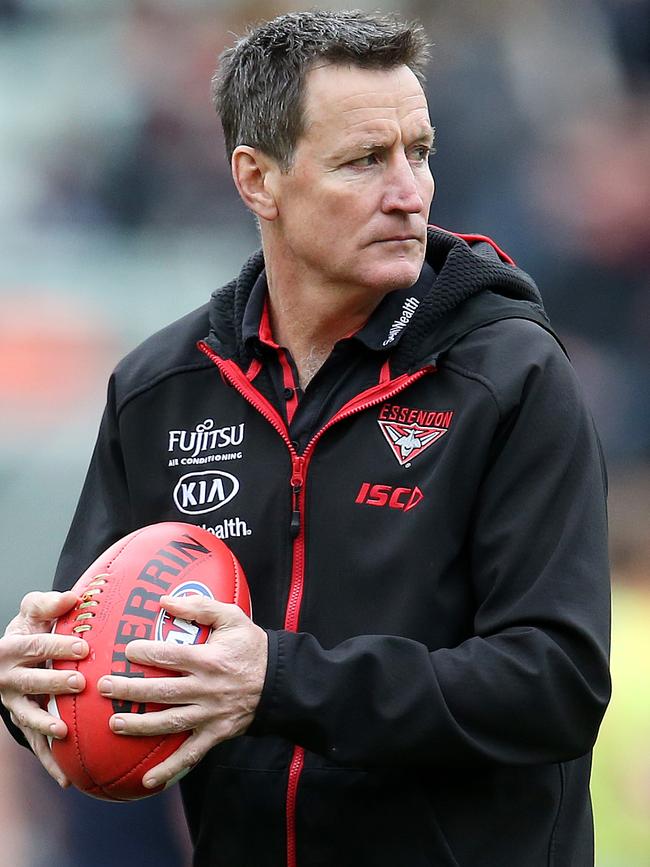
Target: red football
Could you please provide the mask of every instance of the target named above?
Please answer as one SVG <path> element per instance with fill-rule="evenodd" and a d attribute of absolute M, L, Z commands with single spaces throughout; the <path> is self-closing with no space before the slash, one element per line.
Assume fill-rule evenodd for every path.
<path fill-rule="evenodd" d="M 78 605 L 55 623 L 53 632 L 83 637 L 91 647 L 87 658 L 77 662 L 62 660 L 52 662 L 55 668 L 67 670 L 74 668 L 84 674 L 87 686 L 80 694 L 51 696 L 48 710 L 65 721 L 69 730 L 65 739 L 50 742 L 54 758 L 72 783 L 83 792 L 106 800 L 123 801 L 146 797 L 162 789 L 146 790 L 141 781 L 146 771 L 168 758 L 191 732 L 154 736 L 122 736 L 112 733 L 107 722 L 115 712 L 143 713 L 163 707 L 155 703 L 142 704 L 100 696 L 96 685 L 102 675 L 111 674 L 134 677 L 170 676 L 171 671 L 128 662 L 125 653 L 129 641 L 142 638 L 194 645 L 208 641 L 210 628 L 173 617 L 159 607 L 161 595 L 182 596 L 198 594 L 239 605 L 250 617 L 250 595 L 242 567 L 225 544 L 209 532 L 189 524 L 169 522 L 143 527 L 115 543 L 88 568 L 73 588 L 80 598 Z"/>

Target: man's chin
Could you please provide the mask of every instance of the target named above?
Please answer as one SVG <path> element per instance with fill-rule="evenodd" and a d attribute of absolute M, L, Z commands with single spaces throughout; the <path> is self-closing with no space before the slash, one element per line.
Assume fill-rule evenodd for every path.
<path fill-rule="evenodd" d="M 381 268 L 378 268 L 376 274 L 369 281 L 379 288 L 383 287 L 383 294 L 396 290 L 408 288 L 416 283 L 419 277 L 423 266 L 423 259 L 416 262 L 403 261 L 392 263 Z"/>

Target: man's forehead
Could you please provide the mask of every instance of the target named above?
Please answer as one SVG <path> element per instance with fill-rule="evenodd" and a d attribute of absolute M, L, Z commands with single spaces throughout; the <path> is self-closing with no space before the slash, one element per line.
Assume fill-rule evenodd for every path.
<path fill-rule="evenodd" d="M 418 127 L 423 136 L 431 130 L 426 97 L 417 78 L 411 70 L 405 66 L 385 70 L 363 69 L 358 67 L 327 64 L 313 68 L 307 75 L 305 104 L 307 126 L 336 124 L 340 128 L 351 133 L 386 122 L 395 121 Z"/>
<path fill-rule="evenodd" d="M 305 91 L 307 107 L 331 110 L 342 113 L 386 107 L 402 104 L 409 109 L 420 107 L 427 108 L 426 96 L 415 74 L 406 66 L 377 70 L 357 67 L 329 64 L 312 68 L 307 74 Z"/>

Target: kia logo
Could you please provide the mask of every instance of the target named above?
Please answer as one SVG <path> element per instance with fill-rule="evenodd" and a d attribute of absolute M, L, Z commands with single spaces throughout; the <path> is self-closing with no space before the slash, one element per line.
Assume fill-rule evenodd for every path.
<path fill-rule="evenodd" d="M 174 501 L 179 511 L 189 515 L 196 515 L 208 513 L 219 509 L 235 497 L 239 489 L 239 480 L 231 474 L 221 471 L 206 471 L 186 474 L 180 478 L 173 492 Z"/>

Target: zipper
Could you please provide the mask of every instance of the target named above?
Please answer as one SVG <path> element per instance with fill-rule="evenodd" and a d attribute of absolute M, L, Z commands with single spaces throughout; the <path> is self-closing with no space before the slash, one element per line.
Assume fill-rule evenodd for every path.
<path fill-rule="evenodd" d="M 198 348 L 212 360 L 221 372 L 222 377 L 236 389 L 278 432 L 289 449 L 292 469 L 291 482 L 292 505 L 290 526 L 293 548 L 291 579 L 285 615 L 284 628 L 288 631 L 297 632 L 304 585 L 305 557 L 305 484 L 308 467 L 316 445 L 321 436 L 335 424 L 359 412 L 377 405 L 394 396 L 421 378 L 437 369 L 434 362 L 411 374 L 403 374 L 395 380 L 389 389 L 383 381 L 349 401 L 320 429 L 310 439 L 302 455 L 298 455 L 291 441 L 285 424 L 275 409 L 252 385 L 235 363 L 221 358 L 203 341 L 199 341 Z M 296 834 L 296 802 L 298 787 L 304 764 L 304 748 L 295 745 L 288 772 L 286 812 L 287 867 L 297 867 Z"/>
<path fill-rule="evenodd" d="M 287 788 L 286 815 L 287 849 L 287 867 L 297 867 L 296 824 L 296 803 L 298 786 L 304 763 L 304 747 L 295 746 L 289 769 L 289 774 Z"/>
<path fill-rule="evenodd" d="M 293 540 L 293 555 L 291 581 L 285 616 L 284 628 L 289 631 L 297 631 L 303 591 L 304 579 L 305 546 L 304 541 L 304 486 L 306 466 L 305 458 L 296 455 L 292 460 L 293 467 L 291 481 L 293 502 L 290 529 Z"/>
<path fill-rule="evenodd" d="M 280 435 L 288 447 L 292 457 L 297 456 L 284 422 L 273 406 L 257 391 L 245 375 L 234 362 L 223 359 L 212 350 L 205 341 L 198 341 L 197 346 L 218 368 L 223 378 L 243 396 L 275 429 Z"/>
<path fill-rule="evenodd" d="M 304 472 L 305 462 L 304 458 L 296 455 L 292 457 L 292 475 L 291 479 L 292 499 L 292 509 L 290 527 L 291 536 L 294 539 L 298 536 L 301 528 L 301 508 L 300 497 L 304 484 Z"/>
<path fill-rule="evenodd" d="M 391 398 L 424 376 L 437 370 L 435 363 L 431 363 L 412 374 L 403 374 L 393 381 L 393 386 L 389 389 L 383 384 L 377 385 L 354 398 L 342 407 L 320 430 L 316 432 L 307 445 L 303 454 L 305 461 L 305 471 L 317 442 L 325 432 L 331 428 L 334 424 L 346 419 L 357 413 L 373 407 Z"/>

